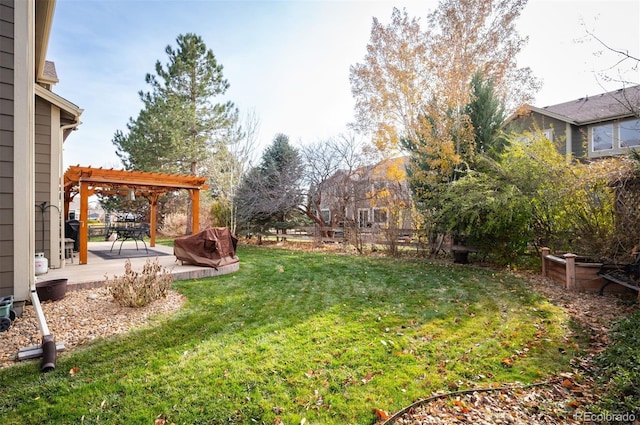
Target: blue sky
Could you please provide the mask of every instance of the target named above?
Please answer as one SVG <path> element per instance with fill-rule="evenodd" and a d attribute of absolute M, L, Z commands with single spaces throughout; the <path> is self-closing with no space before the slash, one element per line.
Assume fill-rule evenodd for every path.
<path fill-rule="evenodd" d="M 353 102 L 349 82 L 349 67 L 364 58 L 373 16 L 388 23 L 393 7 L 406 8 L 410 15 L 425 18 L 437 5 L 436 0 L 408 1 L 326 1 L 106 0 L 57 0 L 47 59 L 55 62 L 60 81 L 52 90 L 84 109 L 79 129 L 68 138 L 64 146 L 65 166 L 76 165 L 121 168 L 111 141 L 116 130 L 125 130 L 130 117 L 136 117 L 141 107 L 138 92 L 150 89 L 144 82 L 145 75 L 154 71 L 156 61 L 166 62 L 165 46 L 174 45 L 177 35 L 191 32 L 200 35 L 224 68 L 224 74 L 231 86 L 224 98 L 236 103 L 242 115 L 252 109 L 260 120 L 259 149 L 269 145 L 276 133 L 285 133 L 296 144 L 311 143 L 346 132 L 346 125 L 353 120 Z M 603 48 L 595 42 L 580 42 L 586 34 L 582 23 L 610 45 L 640 56 L 640 2 L 636 0 L 616 1 L 596 0 L 530 0 L 517 24 L 520 35 L 529 37 L 529 42 L 518 58 L 519 66 L 530 66 L 545 85 L 537 95 L 535 106 L 545 106 L 603 92 L 593 73 L 616 63 L 611 54 L 596 55 Z M 639 70 L 624 75 L 632 81 L 640 82 Z M 619 88 L 609 83 L 607 90 Z"/>

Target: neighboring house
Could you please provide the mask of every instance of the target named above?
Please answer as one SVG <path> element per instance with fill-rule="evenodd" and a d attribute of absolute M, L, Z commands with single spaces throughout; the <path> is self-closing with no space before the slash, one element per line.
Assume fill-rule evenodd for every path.
<path fill-rule="evenodd" d="M 624 154 L 632 148 L 640 148 L 640 85 L 613 91 L 541 108 L 525 104 L 507 120 L 506 126 L 509 130 L 520 131 L 541 131 L 548 139 L 557 143 L 562 153 L 578 158 L 594 158 Z"/>
<path fill-rule="evenodd" d="M 392 225 L 406 229 L 411 228 L 412 224 L 411 218 L 412 206 L 411 196 L 406 177 L 406 168 L 409 156 L 384 160 L 377 164 L 359 168 L 351 172 L 343 170 L 337 172 L 322 184 L 323 194 L 320 209 L 324 222 L 331 227 L 342 227 L 346 222 L 354 223 L 357 227 L 364 228 L 386 227 Z"/>
<path fill-rule="evenodd" d="M 44 252 L 50 267 L 64 267 L 63 233 L 64 223 L 61 187 L 63 177 L 62 148 L 64 140 L 80 123 L 82 109 L 51 91 L 51 87 L 58 81 L 54 64 L 45 60 L 56 0 L 0 0 L 0 131 L 2 135 L 0 139 L 0 296 L 14 295 L 17 302 L 29 298 L 29 288 L 35 277 L 34 257 L 36 252 Z"/>

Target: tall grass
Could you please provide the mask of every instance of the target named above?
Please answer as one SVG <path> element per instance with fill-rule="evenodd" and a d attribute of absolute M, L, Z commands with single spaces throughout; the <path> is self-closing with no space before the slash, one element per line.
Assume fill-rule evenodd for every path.
<path fill-rule="evenodd" d="M 531 291 L 525 282 L 513 276 L 482 269 L 412 260 L 371 258 L 248 247 L 240 247 L 241 268 L 236 274 L 200 280 L 176 282 L 174 286 L 189 298 L 183 309 L 170 317 L 159 317 L 148 327 L 60 355 L 56 371 L 46 375 L 38 374 L 38 364 L 32 363 L 0 370 L 3 393 L 0 403 L 0 424 L 70 423 L 149 424 L 159 417 L 175 424 L 301 423 L 314 424 L 372 424 L 375 420 L 373 408 L 395 411 L 435 391 L 509 382 L 532 382 L 567 368 L 575 347 L 566 340 L 569 325 L 562 311 Z"/>

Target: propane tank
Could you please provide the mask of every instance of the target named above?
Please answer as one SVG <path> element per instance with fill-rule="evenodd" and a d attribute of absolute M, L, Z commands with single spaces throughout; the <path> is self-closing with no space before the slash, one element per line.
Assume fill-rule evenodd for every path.
<path fill-rule="evenodd" d="M 48 262 L 47 258 L 44 257 L 44 253 L 40 252 L 35 254 L 34 267 L 35 265 L 35 274 L 38 275 L 47 273 L 48 269 Z"/>

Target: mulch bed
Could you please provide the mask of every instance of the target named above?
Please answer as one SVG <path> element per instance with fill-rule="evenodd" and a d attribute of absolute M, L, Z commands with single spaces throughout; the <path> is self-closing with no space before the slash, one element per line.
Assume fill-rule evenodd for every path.
<path fill-rule="evenodd" d="M 46 301 L 41 304 L 49 330 L 57 342 L 65 344 L 65 350 L 69 350 L 76 346 L 84 345 L 98 338 L 105 338 L 129 331 L 134 328 L 146 325 L 150 317 L 158 314 L 169 315 L 179 309 L 184 301 L 184 296 L 174 291 L 168 291 L 167 297 L 155 301 L 144 307 L 138 308 L 122 307 L 116 303 L 106 287 L 81 290 L 67 292 L 63 299 L 55 301 Z M 0 333 L 0 368 L 10 366 L 17 363 L 17 354 L 20 349 L 40 345 L 42 340 L 35 312 L 31 305 L 26 305 L 22 315 L 14 321 L 8 330 Z"/>

